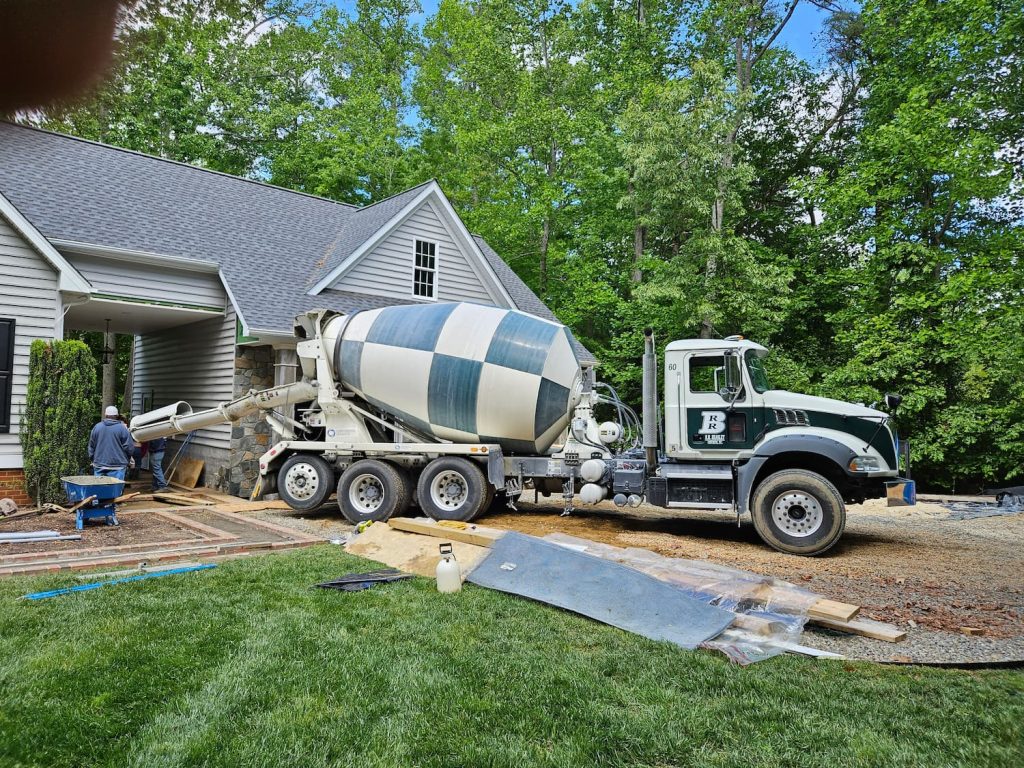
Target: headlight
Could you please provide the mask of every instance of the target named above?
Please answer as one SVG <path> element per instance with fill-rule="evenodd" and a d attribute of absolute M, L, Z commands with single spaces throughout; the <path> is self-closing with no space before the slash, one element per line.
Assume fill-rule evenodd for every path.
<path fill-rule="evenodd" d="M 878 471 L 880 467 L 878 459 L 872 456 L 856 456 L 849 463 L 849 469 L 854 472 L 861 472 Z"/>

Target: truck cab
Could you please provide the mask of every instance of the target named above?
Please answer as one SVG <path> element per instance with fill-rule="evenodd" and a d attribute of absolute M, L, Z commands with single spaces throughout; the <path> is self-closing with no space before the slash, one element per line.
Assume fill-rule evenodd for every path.
<path fill-rule="evenodd" d="M 898 445 L 885 412 L 860 405 L 773 389 L 763 363 L 768 349 L 736 335 L 722 340 L 683 340 L 671 342 L 665 350 L 663 440 L 656 468 L 647 481 L 647 501 L 668 508 L 736 509 L 737 514 L 750 513 L 760 537 L 776 549 L 795 554 L 820 554 L 836 544 L 845 526 L 845 504 L 886 495 L 886 484 L 899 476 Z M 886 397 L 891 408 L 899 403 L 895 396 Z"/>

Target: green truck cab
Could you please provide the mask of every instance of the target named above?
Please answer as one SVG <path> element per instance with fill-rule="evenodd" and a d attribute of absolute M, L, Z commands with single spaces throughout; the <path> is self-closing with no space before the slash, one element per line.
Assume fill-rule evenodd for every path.
<path fill-rule="evenodd" d="M 771 386 L 763 361 L 769 350 L 740 336 L 719 340 L 680 340 L 668 344 L 664 358 L 663 435 L 655 469 L 648 454 L 647 502 L 669 509 L 734 509 L 738 515 L 750 514 L 758 534 L 767 544 L 783 552 L 813 556 L 829 550 L 839 539 L 845 526 L 847 504 L 886 496 L 886 484 L 899 481 L 907 489 L 905 503 L 913 503 L 913 483 L 899 480 L 899 444 L 890 424 L 890 414 L 871 407 L 775 389 Z M 889 394 L 886 398 L 889 409 L 897 406 L 900 398 Z M 648 336 L 648 355 L 653 355 L 653 340 Z"/>

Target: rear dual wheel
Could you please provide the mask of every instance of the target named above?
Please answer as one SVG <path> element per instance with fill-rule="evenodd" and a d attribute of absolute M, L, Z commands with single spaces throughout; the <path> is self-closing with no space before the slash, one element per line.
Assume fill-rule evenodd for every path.
<path fill-rule="evenodd" d="M 421 474 L 417 486 L 417 497 L 420 508 L 427 516 L 437 520 L 447 520 L 469 522 L 481 514 L 493 498 L 489 489 L 493 489 L 479 465 L 471 460 L 459 457 L 440 457 L 430 462 Z"/>
<path fill-rule="evenodd" d="M 405 470 L 387 462 L 373 459 L 364 459 L 351 464 L 342 474 L 337 486 L 337 498 L 339 507 L 345 518 L 354 524 L 368 521 L 381 522 L 402 514 L 407 510 L 412 498 L 412 484 Z"/>

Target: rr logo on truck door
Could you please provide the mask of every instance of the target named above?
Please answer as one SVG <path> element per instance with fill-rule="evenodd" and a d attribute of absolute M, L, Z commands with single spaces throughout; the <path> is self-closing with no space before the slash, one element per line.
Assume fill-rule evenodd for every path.
<path fill-rule="evenodd" d="M 726 422 L 726 414 L 722 411 L 701 411 L 702 420 L 701 427 L 698 434 L 704 436 L 704 444 L 724 444 L 725 440 Z"/>

